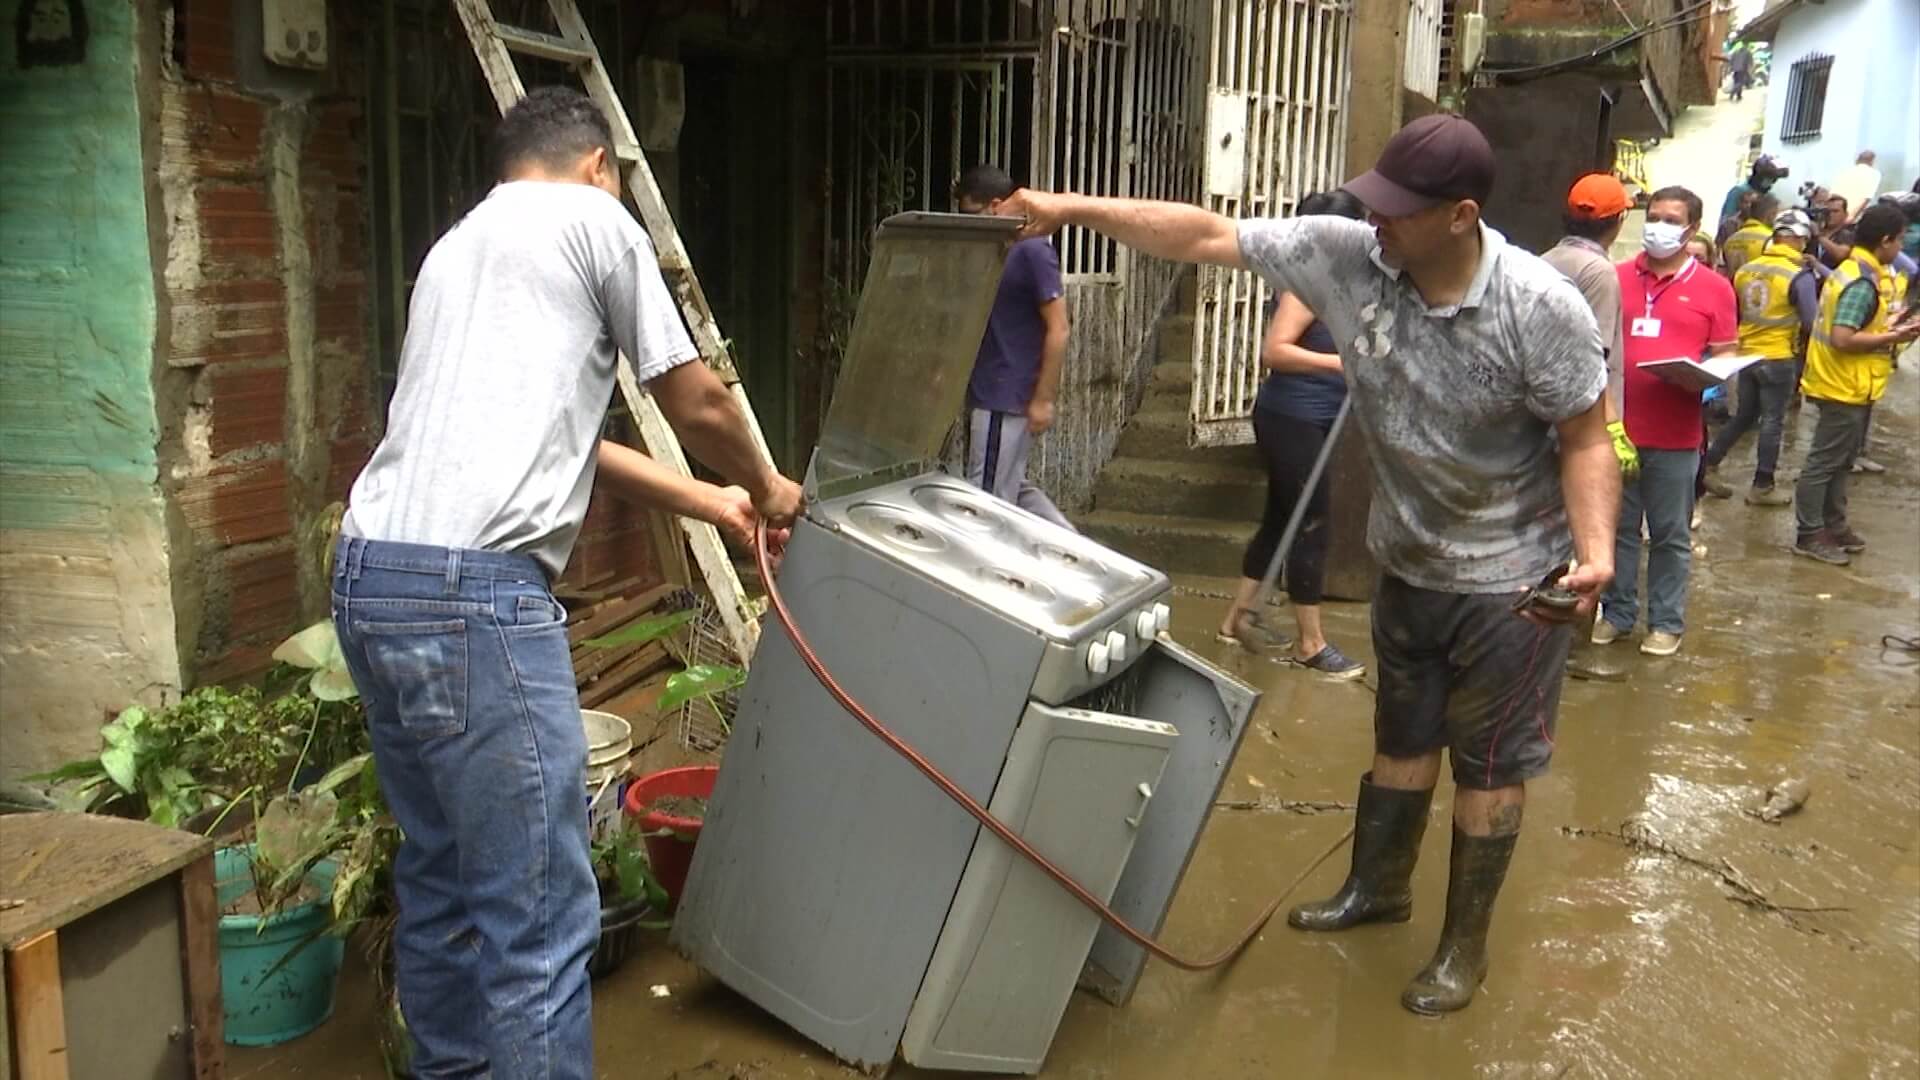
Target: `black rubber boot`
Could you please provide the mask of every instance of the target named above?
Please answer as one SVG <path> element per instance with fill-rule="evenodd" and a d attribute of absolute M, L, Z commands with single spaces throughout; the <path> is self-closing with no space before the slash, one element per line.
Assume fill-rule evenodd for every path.
<path fill-rule="evenodd" d="M 1367 922 L 1405 922 L 1411 915 L 1411 896 L 1409 884 L 1426 826 L 1433 790 L 1403 790 L 1374 786 L 1370 772 L 1361 778 L 1357 806 L 1351 871 L 1343 886 L 1328 900 L 1300 905 L 1291 911 L 1287 921 L 1295 928 L 1311 931 L 1339 931 Z"/>
<path fill-rule="evenodd" d="M 1402 993 L 1402 1005 L 1421 1015 L 1438 1015 L 1466 1008 L 1484 979 L 1488 968 L 1486 940 L 1495 900 L 1503 883 L 1518 834 L 1495 837 L 1472 837 L 1455 828 L 1453 832 L 1448 896 L 1444 927 L 1434 957 Z"/>

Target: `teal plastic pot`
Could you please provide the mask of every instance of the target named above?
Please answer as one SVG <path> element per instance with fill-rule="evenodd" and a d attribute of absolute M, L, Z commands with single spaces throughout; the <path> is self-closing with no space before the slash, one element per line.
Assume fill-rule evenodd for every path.
<path fill-rule="evenodd" d="M 219 927 L 225 1042 L 239 1046 L 268 1046 L 282 1043 L 312 1031 L 331 1016 L 345 941 L 323 933 L 331 920 L 330 899 L 336 865 L 325 860 L 308 873 L 308 883 L 319 890 L 320 899 L 288 908 L 268 921 L 257 915 L 222 915 Z M 226 848 L 215 853 L 217 899 L 222 909 L 252 889 L 251 848 Z"/>

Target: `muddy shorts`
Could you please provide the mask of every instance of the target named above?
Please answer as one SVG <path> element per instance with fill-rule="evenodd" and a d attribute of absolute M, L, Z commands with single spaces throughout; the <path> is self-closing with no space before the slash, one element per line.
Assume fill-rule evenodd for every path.
<path fill-rule="evenodd" d="M 1392 576 L 1383 576 L 1372 607 L 1372 633 L 1379 679 L 1375 718 L 1376 752 L 1392 758 L 1416 757 L 1447 747 L 1457 786 L 1470 789 L 1497 789 L 1545 774 L 1551 756 L 1557 709 L 1573 632 L 1568 626 L 1544 628 L 1520 617 L 1511 607 L 1519 595 L 1442 593 L 1414 587 Z"/>

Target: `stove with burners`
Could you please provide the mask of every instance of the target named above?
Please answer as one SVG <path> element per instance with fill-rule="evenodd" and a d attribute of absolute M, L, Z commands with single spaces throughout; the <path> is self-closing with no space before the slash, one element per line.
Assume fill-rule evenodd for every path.
<path fill-rule="evenodd" d="M 834 676 L 866 708 L 1043 854 L 1143 931 L 1159 931 L 1258 695 L 1170 640 L 1170 583 L 1165 574 L 944 474 L 935 465 L 961 397 L 1015 223 L 992 218 L 909 213 L 882 225 L 827 420 L 808 475 L 809 505 L 790 538 L 777 583 L 797 623 Z M 1119 1005 L 1131 996 L 1147 957 L 1007 848 L 840 708 L 806 669 L 783 632 L 767 627 L 742 694 L 671 938 L 678 949 L 729 986 L 850 1063 L 874 1068 L 899 1056 L 918 1067 L 1011 1073 L 1038 1071 L 1076 984 Z"/>

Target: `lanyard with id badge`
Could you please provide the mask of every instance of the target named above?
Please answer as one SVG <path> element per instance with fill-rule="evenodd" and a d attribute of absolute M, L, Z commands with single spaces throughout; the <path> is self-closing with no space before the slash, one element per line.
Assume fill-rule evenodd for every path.
<path fill-rule="evenodd" d="M 1650 277 L 1644 270 L 1638 272 L 1645 303 L 1645 315 L 1630 320 L 1629 335 L 1635 338 L 1651 339 L 1660 337 L 1663 322 L 1653 314 L 1657 301 L 1680 282 L 1694 267 L 1696 260 L 1690 260 L 1669 279 L 1667 284 L 1657 292 L 1652 291 Z"/>

